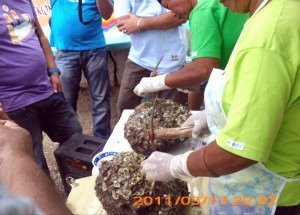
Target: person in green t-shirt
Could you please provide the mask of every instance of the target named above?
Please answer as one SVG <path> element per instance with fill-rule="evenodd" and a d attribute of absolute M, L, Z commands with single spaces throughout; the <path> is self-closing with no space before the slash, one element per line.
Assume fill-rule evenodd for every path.
<path fill-rule="evenodd" d="M 228 61 L 229 57 L 238 38 L 245 22 L 249 16 L 245 14 L 232 13 L 229 9 L 220 4 L 218 0 L 211 0 L 209 1 L 195 1 L 194 5 L 187 10 L 186 16 L 189 16 L 189 22 L 191 37 L 191 57 L 192 61 L 176 72 L 152 78 L 143 78 L 134 90 L 137 95 L 142 96 L 145 94 L 162 90 L 173 88 L 185 88 L 198 90 L 201 83 L 206 83 L 213 68 L 220 68 L 224 69 Z M 200 100 L 198 99 L 197 106 L 199 107 Z M 168 9 L 172 10 L 172 5 L 170 5 Z M 197 92 L 196 96 L 200 98 L 200 96 Z"/>
<path fill-rule="evenodd" d="M 154 152 L 147 160 L 143 161 L 142 166 L 148 180 L 159 181 L 171 180 L 175 178 L 186 178 L 200 176 L 210 176 L 209 191 L 216 202 L 210 205 L 211 214 L 279 214 L 300 215 L 300 131 L 299 127 L 300 117 L 300 13 L 300 1 L 290 0 L 250 0 L 246 1 L 234 0 L 223 0 L 223 4 L 235 11 L 242 13 L 249 12 L 250 18 L 246 23 L 235 48 L 224 71 L 216 69 L 212 71 L 205 92 L 205 108 L 203 120 L 208 126 L 212 136 L 216 139 L 198 151 L 190 151 L 183 154 L 174 156 L 166 153 Z M 177 2 L 177 7 L 183 4 L 184 0 L 169 0 L 165 2 L 170 8 L 173 3 Z M 227 200 L 226 206 L 221 198 Z M 180 9 L 176 12 L 181 15 Z M 191 3 L 184 6 L 190 7 Z"/>

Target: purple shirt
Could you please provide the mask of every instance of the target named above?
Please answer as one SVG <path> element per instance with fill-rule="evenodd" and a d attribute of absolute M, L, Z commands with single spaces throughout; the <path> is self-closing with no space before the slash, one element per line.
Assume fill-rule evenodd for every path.
<path fill-rule="evenodd" d="M 1 0 L 0 3 L 0 101 L 7 112 L 19 109 L 49 97 L 53 92 L 47 73 L 47 66 L 45 57 L 34 29 L 35 27 L 35 20 L 29 0 L 19 0 L 15 1 L 9 0 Z"/>

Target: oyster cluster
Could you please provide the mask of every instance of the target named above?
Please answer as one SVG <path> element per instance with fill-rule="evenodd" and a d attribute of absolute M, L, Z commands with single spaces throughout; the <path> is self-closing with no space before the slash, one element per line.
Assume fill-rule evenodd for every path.
<path fill-rule="evenodd" d="M 169 149 L 173 146 L 183 141 L 179 139 L 171 139 L 167 140 L 159 139 L 155 139 L 155 137 L 152 141 L 149 135 L 149 131 L 151 122 L 151 115 L 153 115 L 153 129 L 180 127 L 183 122 L 192 114 L 188 109 L 188 108 L 175 102 L 170 100 L 160 99 L 156 98 L 156 100 L 153 113 L 152 114 L 154 100 L 144 103 L 138 106 L 133 113 L 129 116 L 128 120 L 125 124 L 124 131 L 124 136 L 128 141 L 135 152 L 148 156 L 154 151 L 165 151 Z"/>
<path fill-rule="evenodd" d="M 156 182 L 154 183 L 146 180 L 144 175 L 141 172 L 140 164 L 146 158 L 134 152 L 123 152 L 120 153 L 110 161 L 102 161 L 99 168 L 99 174 L 96 180 L 95 191 L 96 189 L 96 194 L 103 207 L 109 215 L 144 214 L 157 214 L 170 215 L 183 214 L 184 206 L 180 204 L 177 205 L 173 204 L 167 204 L 165 197 L 168 197 L 172 199 L 176 199 L 176 197 L 188 195 L 188 188 L 186 182 L 177 179 L 169 182 Z M 153 202 L 151 205 L 147 205 L 142 202 L 138 202 L 139 198 L 143 198 L 145 197 L 152 198 Z M 157 197 L 161 197 L 161 202 L 155 201 Z"/>

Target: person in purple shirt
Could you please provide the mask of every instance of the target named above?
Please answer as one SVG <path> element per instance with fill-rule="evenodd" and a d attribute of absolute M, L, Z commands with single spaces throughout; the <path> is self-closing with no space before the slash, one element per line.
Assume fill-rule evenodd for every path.
<path fill-rule="evenodd" d="M 6 0 L 1 0 L 0 5 L 0 91 L 0 102 L 10 118 L 22 127 L 28 130 L 32 136 L 34 156 L 38 164 L 44 171 L 48 173 L 48 169 L 43 152 L 42 137 L 42 131 L 46 132 L 52 141 L 63 143 L 75 133 L 82 133 L 82 128 L 73 109 L 65 100 L 59 78 L 60 72 L 57 68 L 48 41 L 43 32 L 38 22 L 31 0 L 20 0 L 16 1 Z"/>

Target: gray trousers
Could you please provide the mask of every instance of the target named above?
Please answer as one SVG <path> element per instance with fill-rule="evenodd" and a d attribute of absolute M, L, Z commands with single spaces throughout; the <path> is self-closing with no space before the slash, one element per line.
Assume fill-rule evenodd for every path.
<path fill-rule="evenodd" d="M 140 66 L 132 61 L 128 59 L 125 64 L 125 68 L 121 83 L 118 99 L 118 105 L 117 103 L 118 111 L 118 116 L 120 117 L 124 109 L 133 109 L 141 103 L 142 97 L 137 96 L 133 91 L 136 85 L 140 82 L 143 77 L 149 77 L 152 71 L 146 69 Z M 187 105 L 187 93 L 180 92 L 175 89 L 171 89 L 169 90 L 165 90 L 161 91 L 157 94 L 159 98 L 167 99 L 175 101 L 180 104 Z"/>

